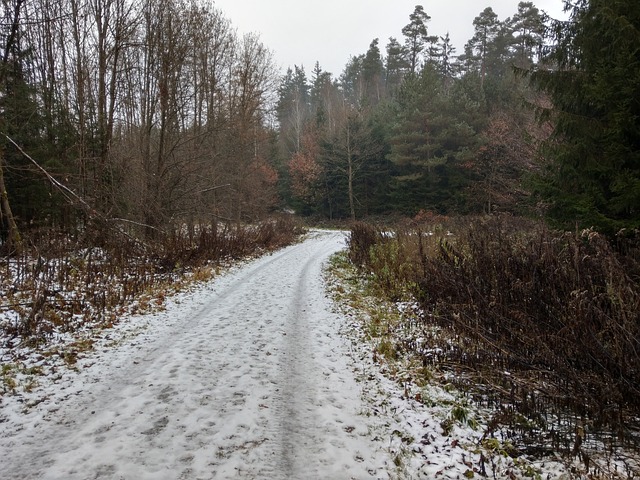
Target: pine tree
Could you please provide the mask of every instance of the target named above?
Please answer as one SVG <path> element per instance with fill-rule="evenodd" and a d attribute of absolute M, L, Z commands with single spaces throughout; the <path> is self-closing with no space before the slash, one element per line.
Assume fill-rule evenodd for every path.
<path fill-rule="evenodd" d="M 465 47 L 465 55 L 476 64 L 476 67 L 480 74 L 481 82 L 483 84 L 491 63 L 496 56 L 496 41 L 500 34 L 502 26 L 497 15 L 491 7 L 487 7 L 474 19 L 473 24 L 475 28 L 475 32 L 473 37 L 469 41 Z"/>
<path fill-rule="evenodd" d="M 420 66 L 420 55 L 426 48 L 428 44 L 433 43 L 437 41 L 437 37 L 428 35 L 427 24 L 431 18 L 424 10 L 423 5 L 417 5 L 410 17 L 410 23 L 403 28 L 402 32 L 405 37 L 404 51 L 409 65 L 409 70 L 411 74 L 417 74 Z"/>
<path fill-rule="evenodd" d="M 553 136 L 546 149 L 549 161 L 545 174 L 537 180 L 537 191 L 549 206 L 548 213 L 557 224 L 566 227 L 578 225 L 584 227 L 592 226 L 611 234 L 622 228 L 640 228 L 640 103 L 640 3 L 636 0 L 579 0 L 571 9 L 571 22 L 556 23 L 554 29 L 555 45 L 544 60 L 549 67 L 532 72 L 533 83 L 549 94 L 553 104 L 552 109 L 542 110 L 544 119 L 553 119 L 555 127 Z"/>
<path fill-rule="evenodd" d="M 406 80 L 399 92 L 394 123 L 390 138 L 391 151 L 389 157 L 395 166 L 396 188 L 393 197 L 394 206 L 407 213 L 414 213 L 420 209 L 443 211 L 464 211 L 463 191 L 468 180 L 464 167 L 478 144 L 477 112 L 483 105 L 466 92 L 466 82 L 453 84 L 451 95 L 445 93 L 442 77 L 432 64 L 426 64 L 419 77 L 411 77 Z"/>
<path fill-rule="evenodd" d="M 545 17 L 540 11 L 532 2 L 520 2 L 518 5 L 518 12 L 508 21 L 508 27 L 511 31 L 512 43 L 516 60 L 519 66 L 525 68 L 530 67 L 534 62 L 543 44 L 545 29 Z"/>

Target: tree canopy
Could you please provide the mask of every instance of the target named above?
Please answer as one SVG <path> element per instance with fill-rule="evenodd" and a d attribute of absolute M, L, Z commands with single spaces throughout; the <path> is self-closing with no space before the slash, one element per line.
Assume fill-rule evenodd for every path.
<path fill-rule="evenodd" d="M 224 16 L 205 2 L 177 0 L 124 1 L 11 0 L 3 6 L 0 34 L 0 236 L 5 252 L 19 249 L 22 230 L 44 228 L 81 229 L 94 218 L 137 225 L 145 237 L 195 218 L 251 219 L 283 207 L 332 218 L 355 218 L 378 214 L 414 215 L 425 210 L 448 214 L 491 212 L 544 212 L 561 227 L 594 227 L 609 233 L 640 226 L 640 3 L 630 0 L 580 0 L 568 5 L 569 21 L 554 21 L 530 1 L 521 1 L 512 16 L 502 20 L 490 7 L 482 9 L 473 21 L 474 33 L 458 56 L 448 33 L 432 35 L 429 12 L 417 4 L 398 38 L 372 39 L 366 52 L 354 54 L 337 78 L 316 64 L 310 73 L 295 65 L 280 77 L 268 48 L 254 35 L 238 35 Z"/>
<path fill-rule="evenodd" d="M 536 181 L 537 190 L 548 204 L 551 217 L 557 224 L 566 227 L 577 224 L 584 227 L 592 226 L 612 234 L 622 228 L 640 228 L 640 103 L 640 3 L 630 0 L 580 0 L 570 10 L 570 22 L 556 22 L 552 28 L 554 42 L 540 67 L 531 74 L 533 83 L 550 96 L 551 104 L 541 109 L 542 114 L 554 124 L 553 136 L 546 146 L 547 167 Z"/>
<path fill-rule="evenodd" d="M 476 31 L 464 54 L 457 58 L 451 37 L 430 35 L 427 27 L 431 17 L 419 4 L 409 16 L 409 23 L 402 28 L 403 39 L 390 38 L 384 50 L 380 48 L 379 38 L 373 39 L 365 53 L 352 56 L 338 79 L 333 81 L 317 66 L 316 79 L 324 78 L 322 95 L 313 82 L 311 99 L 307 108 L 309 112 L 321 112 L 320 116 L 310 117 L 299 131 L 308 131 L 319 147 L 307 148 L 313 155 L 295 155 L 289 160 L 299 179 L 303 157 L 308 171 L 316 172 L 308 177 L 303 197 L 294 193 L 288 201 L 305 212 L 335 217 L 356 217 L 381 213 L 416 214 L 422 210 L 450 214 L 500 210 L 521 211 L 524 190 L 521 185 L 524 173 L 532 168 L 533 149 L 523 149 L 524 160 L 496 145 L 525 145 L 539 140 L 526 129 L 535 128 L 533 115 L 522 110 L 520 91 L 527 87 L 513 75 L 512 66 L 535 63 L 543 14 L 530 3 L 522 2 L 513 18 L 500 21 L 491 8 L 482 10 L 474 22 Z M 281 145 L 286 146 L 290 135 L 290 121 L 280 123 Z M 351 155 L 346 133 L 351 133 L 352 147 L 366 155 Z M 292 72 L 282 78 L 282 89 L 290 88 Z M 299 119 L 297 106 L 287 113 Z M 506 130 L 497 128 L 497 124 L 510 126 Z M 488 189 L 488 194 L 478 194 L 479 189 Z M 498 139 L 494 135 L 507 135 L 508 139 Z M 290 97 L 281 95 L 281 104 Z"/>

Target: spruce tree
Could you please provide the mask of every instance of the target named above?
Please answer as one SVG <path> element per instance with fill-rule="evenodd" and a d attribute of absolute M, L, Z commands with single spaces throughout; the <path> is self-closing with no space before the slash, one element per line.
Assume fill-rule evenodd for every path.
<path fill-rule="evenodd" d="M 447 91 L 454 78 L 457 73 L 457 68 L 453 60 L 456 49 L 452 43 L 448 32 L 444 37 L 439 37 L 440 39 L 433 49 L 433 57 L 436 64 L 436 67 L 443 78 L 444 84 Z"/>
<path fill-rule="evenodd" d="M 371 43 L 368 50 L 365 55 L 362 64 L 362 72 L 364 84 L 363 101 L 366 106 L 375 106 L 381 101 L 384 95 L 384 66 L 378 45 L 379 41 L 376 37 Z"/>
<path fill-rule="evenodd" d="M 282 139 L 285 143 L 285 149 L 289 152 L 299 152 L 301 147 L 303 131 L 310 114 L 310 88 L 308 84 L 304 67 L 294 66 L 294 69 L 289 68 L 286 74 L 282 79 L 278 91 L 279 96 L 276 108 L 276 115 L 281 128 L 281 135 Z"/>
<path fill-rule="evenodd" d="M 548 68 L 532 72 L 532 82 L 550 95 L 553 107 L 542 111 L 544 118 L 553 120 L 555 129 L 546 149 L 548 164 L 544 173 L 538 180 L 536 190 L 547 203 L 550 216 L 558 225 L 566 227 L 594 227 L 612 234 L 623 228 L 640 228 L 640 89 L 640 3 L 636 0 L 579 0 L 570 10 L 570 22 L 556 22 L 553 31 L 555 44 L 545 59 Z"/>
<path fill-rule="evenodd" d="M 385 68 L 387 92 L 392 95 L 396 93 L 400 86 L 409 68 L 409 64 L 403 54 L 403 48 L 395 37 L 390 37 L 386 49 Z"/>

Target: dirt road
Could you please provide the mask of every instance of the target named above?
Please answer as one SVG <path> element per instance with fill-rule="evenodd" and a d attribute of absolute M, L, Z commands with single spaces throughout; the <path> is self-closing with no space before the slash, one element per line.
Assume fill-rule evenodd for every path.
<path fill-rule="evenodd" d="M 317 231 L 304 242 L 258 260 L 222 276 L 146 321 L 144 331 L 88 358 L 77 373 L 67 375 L 44 390 L 42 403 L 19 415 L 15 405 L 7 404 L 0 430 L 0 477 L 4 479 L 258 479 L 348 479 L 389 478 L 385 465 L 389 462 L 383 446 L 372 440 L 362 405 L 360 386 L 355 380 L 345 352 L 347 347 L 338 333 L 340 318 L 332 312 L 324 291 L 321 268 L 330 255 L 344 246 L 344 234 Z"/>

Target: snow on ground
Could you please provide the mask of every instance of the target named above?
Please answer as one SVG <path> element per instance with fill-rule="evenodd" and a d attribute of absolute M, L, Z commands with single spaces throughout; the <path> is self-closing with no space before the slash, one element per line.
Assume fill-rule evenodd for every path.
<path fill-rule="evenodd" d="M 99 478 L 128 479 L 208 479 L 212 478 L 311 479 L 389 478 L 393 469 L 383 441 L 373 439 L 374 423 L 362 415 L 361 386 L 355 380 L 345 354 L 346 344 L 338 332 L 341 317 L 331 312 L 330 301 L 325 297 L 320 270 L 329 256 L 344 246 L 344 234 L 327 232 L 313 234 L 310 239 L 234 270 L 192 292 L 175 296 L 164 312 L 131 318 L 97 340 L 94 351 L 78 358 L 75 371 L 65 368 L 39 379 L 40 385 L 19 394 L 3 396 L 0 416 L 0 470 L 3 479 L 76 479 Z"/>
<path fill-rule="evenodd" d="M 306 480 L 472 478 L 480 475 L 482 458 L 477 446 L 481 430 L 450 420 L 447 433 L 442 430 L 458 400 L 440 387 L 402 385 L 401 375 L 383 375 L 383 367 L 372 359 L 371 346 L 363 343 L 360 320 L 336 311 L 326 294 L 322 271 L 329 257 L 346 246 L 344 233 L 316 231 L 303 242 L 235 268 L 205 284 L 170 298 L 164 311 L 125 318 L 113 328 L 95 334 L 93 350 L 78 353 L 75 365 L 32 354 L 23 357 L 21 370 L 44 372 L 33 381 L 21 379 L 14 393 L 0 398 L 0 478 L 5 479 L 283 479 Z M 512 460 L 498 454 L 487 461 L 487 473 L 493 478 L 521 478 L 522 468 L 514 468 Z M 555 465 L 531 465 L 546 478 L 566 478 Z"/>
<path fill-rule="evenodd" d="M 536 458 L 523 455 L 513 459 L 508 453 L 511 448 L 509 441 L 486 434 L 493 411 L 473 404 L 465 395 L 452 388 L 443 376 L 438 375 L 427 382 L 416 383 L 420 376 L 415 371 L 422 369 L 422 362 L 407 352 L 391 360 L 384 357 L 384 343 L 398 341 L 396 328 L 379 320 L 386 315 L 397 316 L 407 320 L 416 314 L 411 303 L 391 303 L 372 296 L 361 279 L 352 267 L 332 266 L 328 281 L 328 287 L 345 319 L 342 329 L 343 336 L 351 341 L 351 355 L 359 371 L 357 379 L 367 384 L 363 391 L 364 400 L 369 409 L 365 414 L 380 416 L 387 426 L 389 452 L 398 468 L 399 478 L 416 479 L 453 479 L 476 478 L 511 479 L 549 479 L 625 478 L 617 475 L 589 477 L 583 474 L 577 458 L 573 465 L 558 455 Z M 336 265 L 340 265 L 342 259 L 336 258 Z"/>

